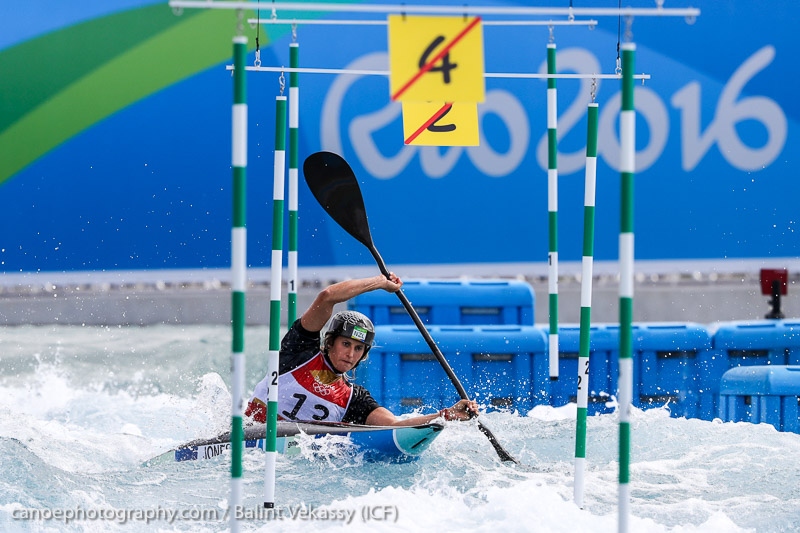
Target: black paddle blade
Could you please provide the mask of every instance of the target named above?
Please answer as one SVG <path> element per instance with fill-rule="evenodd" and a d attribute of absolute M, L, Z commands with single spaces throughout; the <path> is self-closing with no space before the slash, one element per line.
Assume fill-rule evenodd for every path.
<path fill-rule="evenodd" d="M 486 426 L 479 422 L 478 426 L 481 432 L 487 437 L 502 462 L 511 462 L 515 464 L 520 464 L 519 461 L 512 456 L 505 450 L 491 431 Z"/>
<path fill-rule="evenodd" d="M 367 247 L 371 249 L 373 245 L 364 202 L 356 176 L 347 162 L 340 155 L 330 152 L 321 151 L 313 154 L 306 158 L 303 165 L 303 171 L 307 185 L 319 203 L 334 221 L 357 240 Z"/>

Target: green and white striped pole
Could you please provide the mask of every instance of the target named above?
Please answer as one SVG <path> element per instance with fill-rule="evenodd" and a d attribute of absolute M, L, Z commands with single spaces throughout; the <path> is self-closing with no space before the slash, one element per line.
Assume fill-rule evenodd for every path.
<path fill-rule="evenodd" d="M 623 43 L 622 48 L 622 102 L 620 118 L 621 158 L 621 226 L 619 246 L 620 262 L 620 283 L 619 287 L 620 305 L 619 403 L 619 491 L 618 495 L 619 533 L 627 533 L 630 508 L 629 468 L 630 464 L 630 414 L 633 388 L 632 329 L 634 279 L 634 237 L 633 226 L 634 204 L 635 140 L 634 78 L 635 52 L 635 43 Z"/>
<path fill-rule="evenodd" d="M 267 373 L 271 380 L 268 388 L 265 475 L 265 508 L 273 508 L 275 500 L 275 487 L 277 452 L 278 387 L 281 312 L 283 233 L 285 171 L 286 97 L 282 94 L 276 97 L 276 119 L 274 169 L 273 208 L 273 224 L 270 293 L 270 328 Z M 283 93 L 283 74 L 281 74 L 281 93 Z"/>
<path fill-rule="evenodd" d="M 289 182 L 288 198 L 289 222 L 288 265 L 288 324 L 291 325 L 297 319 L 298 257 L 298 175 L 299 151 L 299 97 L 298 72 L 292 71 L 289 76 L 289 168 L 288 172 Z M 290 47 L 290 68 L 295 69 L 299 67 L 299 46 L 298 42 L 291 42 Z"/>
<path fill-rule="evenodd" d="M 581 294 L 581 300 L 577 391 L 577 413 L 575 459 L 574 499 L 579 508 L 583 508 L 585 462 L 586 454 L 586 440 L 589 376 L 590 341 L 594 235 L 596 184 L 597 143 L 598 121 L 598 104 L 591 102 L 588 107 L 588 118 L 585 177 L 584 222 Z"/>
<path fill-rule="evenodd" d="M 233 74 L 232 138 L 233 191 L 232 242 L 231 262 L 232 266 L 232 358 L 231 365 L 232 381 L 231 480 L 230 517 L 231 532 L 239 532 L 236 509 L 242 501 L 243 408 L 244 404 L 245 370 L 244 347 L 246 272 L 246 188 L 247 146 L 247 122 L 248 112 L 246 100 L 246 74 L 245 65 L 247 50 L 247 37 L 238 35 L 233 38 L 234 69 Z"/>
<path fill-rule="evenodd" d="M 547 86 L 547 117 L 548 139 L 548 208 L 549 242 L 548 267 L 549 311 L 549 374 L 551 380 L 557 380 L 559 371 L 558 312 L 558 185 L 557 158 L 557 94 L 555 77 L 548 77 Z M 547 46 L 547 65 L 548 75 L 556 75 L 556 44 L 551 42 Z"/>

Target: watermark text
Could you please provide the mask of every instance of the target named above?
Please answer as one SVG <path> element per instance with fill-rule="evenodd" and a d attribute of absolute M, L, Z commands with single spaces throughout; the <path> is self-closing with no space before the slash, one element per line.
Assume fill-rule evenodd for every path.
<path fill-rule="evenodd" d="M 399 518 L 399 509 L 392 505 L 379 505 L 343 508 L 297 504 L 271 508 L 238 506 L 232 509 L 190 507 L 192 508 L 174 509 L 158 506 L 153 508 L 131 509 L 107 507 L 93 508 L 85 508 L 80 505 L 72 508 L 16 508 L 11 511 L 12 520 L 24 521 L 59 522 L 66 524 L 89 521 L 107 521 L 122 525 L 133 522 L 148 524 L 152 522 L 164 522 L 171 524 L 181 521 L 209 522 L 234 520 L 259 522 L 268 521 L 323 521 L 350 524 L 357 520 L 364 522 L 397 522 Z"/>

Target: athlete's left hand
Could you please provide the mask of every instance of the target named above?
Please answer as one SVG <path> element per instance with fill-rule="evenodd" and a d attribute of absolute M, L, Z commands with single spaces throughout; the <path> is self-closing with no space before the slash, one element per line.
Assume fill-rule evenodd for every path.
<path fill-rule="evenodd" d="M 461 421 L 468 420 L 479 415 L 479 411 L 478 404 L 472 400 L 462 399 L 448 409 L 445 409 L 439 414 L 448 421 L 456 420 Z"/>

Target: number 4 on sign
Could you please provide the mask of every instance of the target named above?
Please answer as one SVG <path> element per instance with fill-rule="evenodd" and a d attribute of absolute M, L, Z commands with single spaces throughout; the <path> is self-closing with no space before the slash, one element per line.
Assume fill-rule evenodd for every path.
<path fill-rule="evenodd" d="M 422 17 L 390 15 L 388 21 L 390 69 L 390 96 L 393 101 L 436 101 L 483 102 L 485 98 L 482 25 L 480 17 Z"/>
<path fill-rule="evenodd" d="M 477 146 L 479 142 L 479 137 L 477 104 L 470 102 L 457 102 L 453 103 L 437 102 L 403 102 L 402 107 L 403 114 L 404 144 L 409 145 L 434 146 Z"/>

